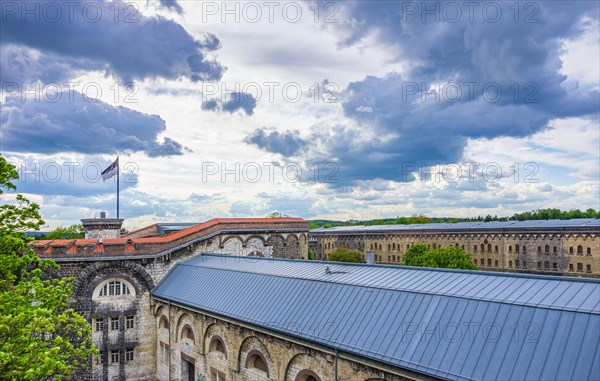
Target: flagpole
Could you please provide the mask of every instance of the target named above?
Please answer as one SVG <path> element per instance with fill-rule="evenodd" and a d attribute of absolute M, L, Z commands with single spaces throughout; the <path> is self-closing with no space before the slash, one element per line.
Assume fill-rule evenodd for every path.
<path fill-rule="evenodd" d="M 119 219 L 119 182 L 119 171 L 120 173 L 119 166 L 119 157 L 117 157 L 117 219 Z"/>

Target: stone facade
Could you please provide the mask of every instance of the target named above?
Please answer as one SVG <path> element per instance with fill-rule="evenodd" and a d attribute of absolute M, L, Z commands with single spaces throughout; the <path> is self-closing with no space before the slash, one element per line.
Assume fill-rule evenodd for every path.
<path fill-rule="evenodd" d="M 459 246 L 472 255 L 474 263 L 482 270 L 592 277 L 600 277 L 600 229 L 593 227 L 578 230 L 572 229 L 521 232 L 515 231 L 462 232 L 458 231 L 410 232 L 385 232 L 356 234 L 351 232 L 326 232 L 310 233 L 311 241 L 311 249 L 315 254 L 316 259 L 324 259 L 337 248 L 342 247 L 362 252 L 364 259 L 367 252 L 374 252 L 375 262 L 400 264 L 404 255 L 410 246 L 416 243 L 424 243 L 433 248 L 448 246 Z"/>
<path fill-rule="evenodd" d="M 159 352 L 156 358 L 157 380 L 200 381 L 323 381 L 335 380 L 342 381 L 406 381 L 424 377 L 382 364 L 367 361 L 365 358 L 349 357 L 333 350 L 279 334 L 236 322 L 227 318 L 219 317 L 173 304 L 168 301 L 155 300 L 154 315 L 157 332 L 156 343 Z"/>
<path fill-rule="evenodd" d="M 157 368 L 156 356 L 160 356 L 161 347 L 157 347 L 157 323 L 149 292 L 175 264 L 204 252 L 222 253 L 227 255 L 306 259 L 308 250 L 308 229 L 305 221 L 298 219 L 233 219 L 228 220 L 217 220 L 166 236 L 156 237 L 146 235 L 138 238 L 125 237 L 117 239 L 37 241 L 31 245 L 40 257 L 53 259 L 61 266 L 59 271 L 50 275 L 74 278 L 72 304 L 76 310 L 84 316 L 92 326 L 93 342 L 102 354 L 91 361 L 89 373 L 77 375 L 77 380 L 140 380 L 156 380 L 161 368 Z"/>

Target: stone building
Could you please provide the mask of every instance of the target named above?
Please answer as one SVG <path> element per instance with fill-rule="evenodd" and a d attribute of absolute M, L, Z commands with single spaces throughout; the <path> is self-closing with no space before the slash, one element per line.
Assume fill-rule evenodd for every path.
<path fill-rule="evenodd" d="M 474 262 L 481 270 L 592 277 L 600 277 L 600 219 L 576 219 L 572 220 L 549 220 L 495 222 L 470 222 L 462 223 L 368 226 L 355 226 L 315 229 L 310 231 L 310 247 L 317 259 L 326 259 L 329 253 L 340 247 L 358 250 L 365 256 L 367 252 L 373 252 L 376 263 L 401 263 L 403 255 L 411 245 L 421 242 L 432 248 L 448 246 L 459 246 L 472 255 Z"/>
<path fill-rule="evenodd" d="M 251 260 L 212 254 L 205 254 L 177 264 L 152 292 L 153 316 L 157 331 L 156 342 L 158 353 L 156 360 L 157 380 L 207 381 L 391 381 L 426 380 L 600 380 L 600 280 L 533 275 L 488 273 L 470 271 L 410 268 L 386 265 L 346 264 L 330 262 L 259 258 Z"/>
<path fill-rule="evenodd" d="M 202 252 L 223 253 L 234 256 L 247 256 L 307 259 L 307 222 L 296 218 L 275 218 L 215 219 L 199 224 L 154 224 L 120 237 L 122 220 L 101 219 L 82 220 L 86 234 L 86 239 L 68 240 L 36 241 L 31 246 L 41 258 L 53 258 L 61 267 L 53 276 L 71 276 L 75 278 L 73 286 L 73 305 L 92 325 L 93 341 L 102 354 L 91 364 L 89 374 L 78 376 L 78 380 L 156 380 L 156 364 L 154 360 L 159 350 L 156 346 L 156 327 L 150 293 L 155 286 L 176 263 L 197 255 Z"/>

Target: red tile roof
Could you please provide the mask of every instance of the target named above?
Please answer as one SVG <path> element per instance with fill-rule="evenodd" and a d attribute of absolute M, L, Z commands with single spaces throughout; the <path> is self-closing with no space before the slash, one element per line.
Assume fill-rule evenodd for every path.
<path fill-rule="evenodd" d="M 217 218 L 164 236 L 144 237 L 130 237 L 137 232 L 150 231 L 156 227 L 156 223 L 135 231 L 123 237 L 112 239 L 103 239 L 101 244 L 99 239 L 55 240 L 40 240 L 32 242 L 31 246 L 37 253 L 41 257 L 58 259 L 63 258 L 86 257 L 97 257 L 100 252 L 102 256 L 137 255 L 154 255 L 179 246 L 207 235 L 217 233 L 224 230 L 250 231 L 254 229 L 259 230 L 273 230 L 277 231 L 294 230 L 308 231 L 308 226 L 306 221 L 300 218 Z"/>

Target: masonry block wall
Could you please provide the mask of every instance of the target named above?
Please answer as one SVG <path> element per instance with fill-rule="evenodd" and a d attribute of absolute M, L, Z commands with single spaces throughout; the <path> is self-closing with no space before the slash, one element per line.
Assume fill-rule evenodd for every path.
<path fill-rule="evenodd" d="M 157 380 L 163 381 L 174 380 L 211 380 L 222 379 L 230 381 L 304 381 L 308 380 L 327 381 L 336 379 L 342 381 L 406 381 L 410 379 L 401 369 L 393 369 L 381 364 L 368 364 L 359 359 L 353 360 L 340 355 L 336 357 L 335 352 L 324 348 L 316 348 L 307 343 L 298 342 L 291 338 L 257 329 L 162 301 L 157 300 L 153 310 L 158 330 L 156 347 L 161 351 L 156 358 Z"/>
<path fill-rule="evenodd" d="M 453 233 L 441 232 L 417 234 L 394 233 L 357 235 L 353 234 L 329 234 L 325 233 L 311 234 L 312 247 L 317 259 L 324 259 L 337 248 L 342 247 L 360 251 L 365 257 L 367 250 L 374 253 L 376 262 L 401 264 L 404 255 L 410 246 L 416 243 L 424 243 L 433 248 L 448 246 L 459 246 L 472 255 L 474 263 L 482 270 L 592 277 L 600 278 L 600 231 L 575 232 L 489 233 Z"/>

